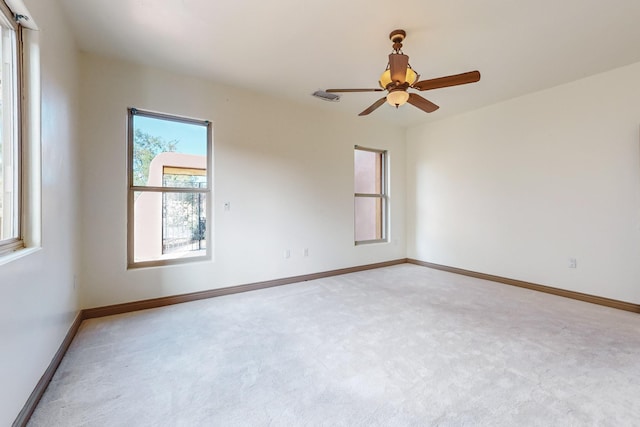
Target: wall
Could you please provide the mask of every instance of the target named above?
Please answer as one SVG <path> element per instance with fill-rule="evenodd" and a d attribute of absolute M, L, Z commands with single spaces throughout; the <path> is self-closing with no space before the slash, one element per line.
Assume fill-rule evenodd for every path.
<path fill-rule="evenodd" d="M 433 123 L 412 128 L 407 131 L 407 190 L 408 256 L 421 260 L 640 304 L 640 137 L 640 63 L 632 65 Z M 577 258 L 577 269 L 568 268 L 569 258 Z"/>
<path fill-rule="evenodd" d="M 86 308 L 210 289 L 324 271 L 405 257 L 404 200 L 404 130 L 358 117 L 345 117 L 318 109 L 298 106 L 250 92 L 172 73 L 89 54 L 81 54 L 81 148 L 83 222 L 82 263 L 82 307 Z M 126 129 L 127 106 L 213 121 L 214 168 L 213 217 L 213 261 L 176 266 L 127 270 L 126 255 Z M 355 144 L 389 150 L 391 165 L 391 243 L 355 246 L 353 231 L 353 148 Z M 283 257 L 285 249 L 292 251 L 289 259 Z M 225 201 L 231 203 L 229 212 L 223 209 Z M 303 257 L 304 248 L 309 248 L 309 257 Z"/>
<path fill-rule="evenodd" d="M 26 1 L 26 5 L 40 30 L 37 36 L 40 43 L 42 114 L 41 140 L 42 148 L 41 167 L 42 245 L 40 250 L 0 266 L 0 409 L 0 425 L 11 425 L 52 359 L 79 310 L 78 298 L 74 286 L 74 274 L 77 270 L 77 239 L 76 225 L 78 221 L 77 185 L 78 181 L 77 140 L 75 129 L 77 118 L 77 65 L 76 48 L 65 21 L 53 1 Z"/>

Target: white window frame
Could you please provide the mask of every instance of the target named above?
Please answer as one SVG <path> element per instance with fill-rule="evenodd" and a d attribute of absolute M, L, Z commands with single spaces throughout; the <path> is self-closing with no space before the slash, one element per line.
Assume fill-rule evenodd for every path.
<path fill-rule="evenodd" d="M 369 148 L 356 145 L 354 147 L 354 158 L 356 150 L 373 152 L 381 155 L 380 188 L 381 189 L 379 193 L 360 193 L 354 192 L 354 239 L 355 245 L 360 245 L 364 244 L 388 242 L 388 214 L 389 208 L 388 185 L 388 154 L 387 150 Z M 355 201 L 359 198 L 375 198 L 381 201 L 381 239 L 361 240 L 356 240 L 355 237 L 356 218 L 355 205 Z M 354 164 L 354 178 L 355 176 L 355 162 Z"/>
<path fill-rule="evenodd" d="M 24 160 L 23 126 L 23 62 L 24 58 L 23 49 L 22 26 L 19 22 L 18 16 L 14 14 L 4 1 L 0 1 L 0 18 L 4 27 L 8 27 L 14 31 L 14 39 L 11 47 L 14 51 L 12 68 L 10 72 L 12 89 L 11 127 L 9 138 L 5 138 L 7 131 L 3 137 L 3 145 L 9 143 L 12 158 L 9 179 L 12 184 L 12 211 L 11 218 L 15 232 L 13 236 L 0 240 L 0 256 L 7 255 L 25 247 L 24 228 L 26 214 L 23 190 L 23 183 L 26 179 L 25 174 L 26 169 Z M 6 71 L 3 66 L 2 82 L 7 82 Z"/>
<path fill-rule="evenodd" d="M 211 197 L 212 191 L 212 122 L 203 120 L 133 108 L 128 108 L 128 123 L 127 134 L 128 154 L 127 158 L 128 194 L 127 263 L 129 269 L 133 268 L 152 267 L 190 263 L 211 259 L 212 247 L 211 239 L 213 218 Z M 207 130 L 207 157 L 206 161 L 207 167 L 207 184 L 205 188 L 194 188 L 142 186 L 134 185 L 133 155 L 134 151 L 134 119 L 136 115 L 163 120 L 206 126 Z M 135 204 L 135 192 L 178 193 L 203 193 L 206 197 L 207 226 L 205 230 L 206 247 L 205 255 L 189 257 L 141 261 L 135 261 L 135 230 L 134 226 Z"/>

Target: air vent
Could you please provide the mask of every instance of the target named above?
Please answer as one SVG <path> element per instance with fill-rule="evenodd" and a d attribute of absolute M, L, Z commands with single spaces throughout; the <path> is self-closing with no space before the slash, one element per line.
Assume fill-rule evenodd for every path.
<path fill-rule="evenodd" d="M 330 93 L 320 90 L 316 91 L 311 95 L 313 96 L 326 101 L 338 102 L 340 99 L 340 95 L 334 93 Z"/>

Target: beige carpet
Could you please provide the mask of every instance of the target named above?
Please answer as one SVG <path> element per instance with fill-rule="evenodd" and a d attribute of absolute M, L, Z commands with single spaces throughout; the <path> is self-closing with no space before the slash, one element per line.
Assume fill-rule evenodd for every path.
<path fill-rule="evenodd" d="M 524 426 L 640 425 L 640 315 L 406 264 L 385 268 L 129 314 L 85 321 L 31 420 L 30 426 Z"/>

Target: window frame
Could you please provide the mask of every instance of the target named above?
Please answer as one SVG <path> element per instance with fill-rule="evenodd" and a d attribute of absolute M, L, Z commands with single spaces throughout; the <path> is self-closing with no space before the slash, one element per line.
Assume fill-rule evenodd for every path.
<path fill-rule="evenodd" d="M 16 205 L 13 210 L 13 215 L 12 219 L 16 224 L 15 236 L 0 241 L 0 256 L 4 256 L 25 248 L 24 227 L 26 215 L 23 187 L 26 176 L 26 166 L 24 160 L 24 143 L 23 139 L 24 129 L 23 116 L 24 118 L 23 88 L 24 84 L 23 67 L 24 56 L 23 51 L 23 28 L 16 16 L 4 1 L 0 1 L 0 20 L 14 31 L 15 37 L 12 46 L 15 51 L 13 55 L 13 77 L 12 88 L 13 92 L 12 101 L 12 122 L 14 134 L 11 143 L 15 154 L 13 158 L 13 188 Z"/>
<path fill-rule="evenodd" d="M 388 152 L 387 150 L 364 147 L 355 144 L 354 149 L 354 161 L 356 150 L 371 152 L 376 153 L 381 155 L 380 186 L 380 193 L 358 193 L 354 191 L 354 243 L 356 246 L 365 244 L 378 243 L 385 243 L 389 241 L 388 220 L 389 203 L 388 186 Z M 382 237 L 380 239 L 360 240 L 356 240 L 356 219 L 355 202 L 359 198 L 373 198 L 380 199 L 381 203 L 381 233 Z M 355 177 L 355 160 L 354 162 L 354 179 Z"/>
<path fill-rule="evenodd" d="M 208 120 L 197 119 L 181 116 L 129 107 L 127 111 L 127 178 L 128 184 L 127 207 L 127 265 L 128 269 L 182 264 L 210 260 L 212 251 L 211 236 L 211 226 L 207 226 L 205 230 L 205 239 L 207 243 L 205 255 L 199 256 L 141 261 L 135 261 L 135 196 L 136 192 L 169 193 L 200 193 L 206 195 L 205 205 L 207 214 L 207 223 L 210 224 L 209 217 L 213 218 L 212 208 L 212 122 Z M 140 116 L 169 121 L 203 126 L 207 128 L 206 186 L 199 188 L 194 187 L 146 186 L 134 186 L 134 170 L 133 166 L 134 156 L 134 116 Z"/>

